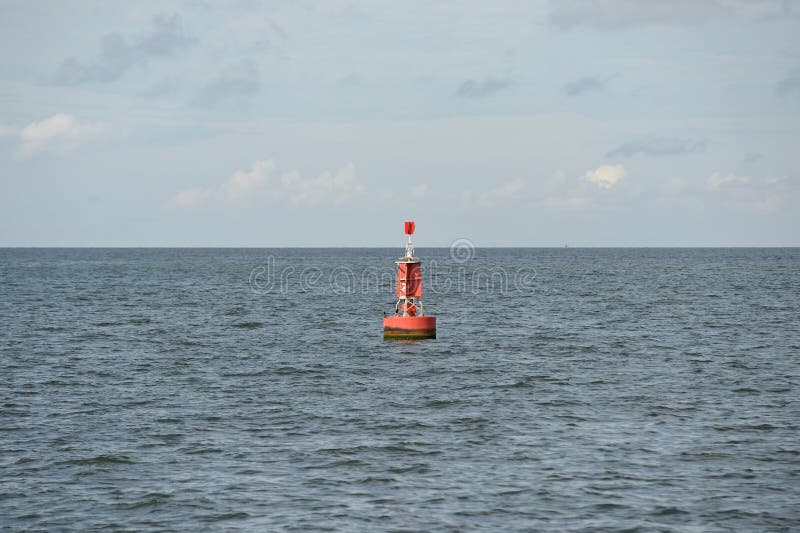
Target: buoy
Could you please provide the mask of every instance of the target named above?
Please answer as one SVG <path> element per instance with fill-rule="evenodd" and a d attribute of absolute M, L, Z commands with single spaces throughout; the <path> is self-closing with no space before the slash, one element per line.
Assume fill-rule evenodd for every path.
<path fill-rule="evenodd" d="M 425 315 L 421 299 L 422 291 L 421 261 L 414 257 L 414 250 L 412 238 L 415 228 L 415 221 L 406 221 L 404 225 L 405 233 L 408 237 L 404 256 L 394 262 L 398 265 L 396 291 L 397 301 L 393 315 L 384 317 L 383 321 L 384 329 L 384 339 L 419 339 L 436 337 L 436 317 Z"/>

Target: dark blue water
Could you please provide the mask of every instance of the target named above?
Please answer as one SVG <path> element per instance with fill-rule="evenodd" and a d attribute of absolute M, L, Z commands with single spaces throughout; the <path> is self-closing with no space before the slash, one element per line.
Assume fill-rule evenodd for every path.
<path fill-rule="evenodd" d="M 436 341 L 383 342 L 380 314 L 392 308 L 392 262 L 401 250 L 0 249 L 0 529 L 331 530 L 656 530 L 695 531 L 798 530 L 800 522 L 800 249 L 480 249 L 474 258 L 459 263 L 445 250 L 417 250 L 425 262 L 425 310 L 439 318 Z"/>

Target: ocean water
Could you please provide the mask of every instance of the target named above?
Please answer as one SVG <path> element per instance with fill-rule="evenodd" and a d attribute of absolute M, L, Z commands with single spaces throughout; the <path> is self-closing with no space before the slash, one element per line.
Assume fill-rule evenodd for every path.
<path fill-rule="evenodd" d="M 407 343 L 382 340 L 381 312 L 393 310 L 392 279 L 396 249 L 0 249 L 0 530 L 253 530 L 426 531 L 459 530 L 798 531 L 800 517 L 800 249 L 473 249 L 468 244 L 460 249 L 422 249 L 426 313 L 438 316 L 438 339 Z"/>

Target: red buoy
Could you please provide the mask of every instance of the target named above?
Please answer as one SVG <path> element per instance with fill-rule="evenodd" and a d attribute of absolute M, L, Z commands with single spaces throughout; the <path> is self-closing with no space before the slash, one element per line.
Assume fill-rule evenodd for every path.
<path fill-rule="evenodd" d="M 415 229 L 415 221 L 405 221 L 404 226 L 405 232 L 408 237 L 405 252 L 405 256 L 394 262 L 398 265 L 396 291 L 397 300 L 394 315 L 383 318 L 384 339 L 411 339 L 436 338 L 436 317 L 424 315 L 421 299 L 422 291 L 421 261 L 413 256 L 414 250 L 411 236 Z"/>

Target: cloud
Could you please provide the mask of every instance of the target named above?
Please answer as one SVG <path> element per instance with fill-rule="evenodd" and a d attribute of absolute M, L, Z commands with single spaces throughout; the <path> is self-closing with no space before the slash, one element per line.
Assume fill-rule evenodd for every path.
<path fill-rule="evenodd" d="M 779 211 L 785 206 L 785 198 L 784 196 L 774 192 L 767 192 L 762 198 L 754 203 L 753 207 L 756 211 L 768 213 L 771 213 Z"/>
<path fill-rule="evenodd" d="M 563 92 L 569 96 L 576 96 L 582 93 L 594 90 L 599 90 L 603 88 L 604 84 L 602 81 L 595 77 L 584 77 L 568 83 L 563 86 Z"/>
<path fill-rule="evenodd" d="M 776 85 L 776 93 L 782 97 L 800 97 L 800 69 L 792 74 L 781 80 Z"/>
<path fill-rule="evenodd" d="M 334 173 L 325 171 L 316 177 L 306 179 L 297 171 L 287 172 L 278 177 L 273 175 L 277 166 L 273 160 L 258 160 L 253 162 L 249 170 L 238 170 L 219 186 L 187 188 L 176 193 L 168 204 L 173 207 L 186 208 L 194 208 L 214 203 L 232 205 L 239 205 L 251 198 L 258 197 L 280 202 L 284 202 L 297 207 L 313 207 L 324 204 L 329 205 L 339 205 L 348 201 L 354 196 L 364 191 L 364 187 L 356 179 L 354 165 L 350 162 Z"/>
<path fill-rule="evenodd" d="M 257 160 L 252 163 L 249 171 L 237 170 L 226 181 L 217 187 L 201 188 L 190 188 L 180 191 L 173 197 L 171 204 L 178 207 L 187 208 L 194 208 L 215 201 L 239 202 L 258 192 L 268 183 L 271 174 L 275 168 L 274 160 Z"/>
<path fill-rule="evenodd" d="M 583 179 L 588 182 L 594 184 L 600 188 L 605 189 L 610 189 L 620 182 L 625 177 L 625 170 L 623 165 L 619 164 L 617 165 L 600 165 L 597 169 L 588 171 L 584 174 Z"/>
<path fill-rule="evenodd" d="M 677 177 L 672 177 L 663 185 L 663 189 L 667 192 L 673 194 L 679 193 L 685 189 L 688 185 L 685 179 Z"/>
<path fill-rule="evenodd" d="M 775 175 L 759 178 L 730 174 L 723 175 L 719 172 L 715 172 L 707 178 L 707 188 L 724 195 L 738 207 L 750 211 L 765 213 L 772 213 L 794 209 L 798 204 L 796 190 L 788 176 L 782 175 Z"/>
<path fill-rule="evenodd" d="M 475 205 L 486 207 L 493 207 L 497 205 L 507 203 L 519 198 L 521 194 L 527 186 L 527 181 L 518 178 L 508 181 L 493 189 L 476 194 L 471 190 L 467 190 L 462 193 L 462 203 L 468 206 Z"/>
<path fill-rule="evenodd" d="M 206 203 L 213 197 L 213 189 L 195 188 L 180 190 L 174 197 L 171 202 L 171 204 L 178 207 L 189 208 L 197 207 Z"/>
<path fill-rule="evenodd" d="M 769 186 L 782 185 L 789 183 L 789 178 L 786 176 L 769 176 L 763 179 L 764 184 Z"/>
<path fill-rule="evenodd" d="M 750 182 L 750 178 L 745 176 L 739 176 L 732 174 L 724 175 L 718 172 L 715 172 L 707 178 L 707 185 L 709 189 L 716 190 L 728 184 L 747 184 Z"/>
<path fill-rule="evenodd" d="M 647 156 L 659 156 L 686 155 L 705 151 L 708 143 L 704 140 L 694 140 L 670 138 L 655 138 L 635 140 L 627 142 L 622 145 L 607 152 L 605 156 L 609 158 L 614 157 L 630 157 L 639 154 Z"/>
<path fill-rule="evenodd" d="M 655 25 L 689 25 L 738 16 L 779 16 L 789 8 L 773 0 L 750 1 L 740 0 L 663 0 L 653 1 L 631 0 L 551 0 L 548 18 L 550 23 L 556 27 L 566 30 L 581 27 L 603 30 L 608 30 Z"/>
<path fill-rule="evenodd" d="M 117 80 L 133 67 L 144 65 L 151 59 L 169 56 L 178 49 L 194 44 L 196 40 L 183 34 L 180 18 L 177 14 L 170 17 L 162 16 L 154 17 L 152 31 L 130 42 L 116 32 L 106 35 L 100 40 L 100 54 L 96 60 L 86 63 L 71 58 L 64 61 L 56 73 L 54 80 L 56 84 L 73 85 L 88 83 L 109 83 Z"/>
<path fill-rule="evenodd" d="M 512 83 L 509 79 L 501 80 L 489 77 L 481 81 L 470 79 L 463 82 L 456 91 L 456 96 L 467 99 L 483 99 L 510 87 Z"/>
<path fill-rule="evenodd" d="M 245 171 L 237 170 L 221 187 L 221 193 L 230 200 L 237 201 L 246 198 L 250 192 L 266 184 L 269 175 L 275 168 L 275 163 L 271 160 L 258 160 L 253 163 L 250 171 Z"/>
<path fill-rule="evenodd" d="M 580 78 L 566 84 L 562 87 L 562 91 L 569 97 L 574 97 L 587 92 L 598 91 L 604 89 L 608 82 L 617 76 L 613 75 L 604 78 L 593 76 L 588 76 Z"/>
<path fill-rule="evenodd" d="M 339 205 L 346 202 L 356 195 L 363 192 L 364 188 L 355 177 L 355 166 L 350 162 L 333 174 L 327 170 L 315 178 L 304 179 L 297 171 L 290 172 L 281 176 L 281 183 L 289 203 L 294 206 L 303 207 L 312 207 L 324 204 Z"/>
<path fill-rule="evenodd" d="M 23 157 L 32 157 L 42 152 L 64 153 L 73 149 L 80 145 L 102 136 L 108 129 L 106 125 L 99 123 L 81 123 L 70 114 L 60 113 L 40 121 L 31 123 L 19 129 L 10 126 L 0 127 L 0 133 L 4 136 L 16 138 Z"/>
<path fill-rule="evenodd" d="M 246 9 L 241 15 L 234 18 L 225 28 L 225 32 L 244 43 L 248 43 L 253 51 L 261 53 L 271 53 L 284 58 L 284 51 L 288 36 L 284 27 L 272 18 L 264 16 L 263 11 L 259 9 L 258 5 L 254 4 L 252 10 Z"/>
<path fill-rule="evenodd" d="M 754 193 L 762 196 L 753 203 L 753 208 L 757 211 L 770 213 L 785 210 L 783 209 L 794 207 L 798 204 L 796 194 L 796 190 L 794 190 L 788 176 L 770 176 L 761 180 L 766 188 Z"/>
<path fill-rule="evenodd" d="M 506 200 L 517 197 L 519 193 L 523 191 L 527 184 L 526 184 L 525 180 L 519 178 L 504 183 L 499 187 L 489 192 L 488 196 L 495 199 Z"/>
<path fill-rule="evenodd" d="M 397 197 L 396 191 L 383 190 L 375 192 L 375 197 L 376 201 L 382 204 L 390 203 L 394 204 Z"/>
<path fill-rule="evenodd" d="M 194 105 L 207 106 L 234 107 L 239 108 L 247 106 L 251 97 L 255 95 L 260 89 L 261 85 L 259 72 L 252 62 L 245 60 L 237 64 L 228 65 L 215 77 L 208 82 L 200 91 L 194 101 Z"/>
<path fill-rule="evenodd" d="M 430 189 L 429 185 L 426 183 L 422 183 L 413 187 L 411 192 L 413 197 L 418 198 L 422 198 L 427 195 Z"/>

